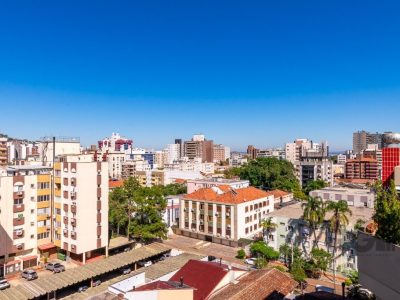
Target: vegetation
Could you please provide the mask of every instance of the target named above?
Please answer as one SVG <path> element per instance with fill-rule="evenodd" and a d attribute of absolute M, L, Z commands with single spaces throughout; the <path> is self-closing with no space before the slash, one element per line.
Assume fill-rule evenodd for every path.
<path fill-rule="evenodd" d="M 332 259 L 332 255 L 326 251 L 322 249 L 314 248 L 311 252 L 311 256 L 309 260 L 305 263 L 305 268 L 306 272 L 311 276 L 309 277 L 318 278 L 320 277 L 322 271 L 326 271 Z"/>
<path fill-rule="evenodd" d="M 273 260 L 277 260 L 279 257 L 279 252 L 275 251 L 272 247 L 268 246 L 264 241 L 258 241 L 256 242 L 255 242 L 250 246 L 250 250 L 253 256 L 256 257 L 260 256 L 264 257 L 267 261 Z"/>
<path fill-rule="evenodd" d="M 266 236 L 266 241 L 270 240 L 269 239 L 269 236 L 270 232 L 276 228 L 277 228 L 278 225 L 272 221 L 272 217 L 268 217 L 270 218 L 263 219 L 260 223 L 260 225 L 263 229 L 263 233 L 264 239 Z"/>
<path fill-rule="evenodd" d="M 237 251 L 237 255 L 236 258 L 240 259 L 244 259 L 246 256 L 245 250 L 244 249 L 240 249 Z"/>
<path fill-rule="evenodd" d="M 333 214 L 330 220 L 330 225 L 331 229 L 334 233 L 333 257 L 333 270 L 334 284 L 334 288 L 336 285 L 336 258 L 337 236 L 340 228 L 349 225 L 349 217 L 352 213 L 348 206 L 347 201 L 341 200 L 337 202 L 330 201 L 327 206 L 327 210 L 333 212 Z"/>
<path fill-rule="evenodd" d="M 293 257 L 293 261 L 297 260 L 301 258 L 302 254 L 301 250 L 297 247 L 293 247 L 293 249 L 290 245 L 286 244 L 284 244 L 280 246 L 279 250 L 280 256 L 284 258 L 285 265 L 290 268 L 291 268 L 292 264 L 292 255 Z"/>
<path fill-rule="evenodd" d="M 351 270 L 346 273 L 347 278 L 350 282 L 352 284 L 358 284 L 359 282 L 359 273 L 355 270 Z"/>
<path fill-rule="evenodd" d="M 276 269 L 282 272 L 287 272 L 287 269 L 284 267 L 280 265 L 274 265 L 276 266 L 272 266 L 272 268 Z"/>
<path fill-rule="evenodd" d="M 323 223 L 325 215 L 325 207 L 323 202 L 321 198 L 317 197 L 310 197 L 310 195 L 306 201 L 302 203 L 303 214 L 303 218 L 307 223 L 308 221 L 309 225 L 313 232 L 314 236 L 314 243 L 313 248 L 316 246 L 318 249 L 318 240 L 316 234 L 316 230 L 319 225 Z"/>
<path fill-rule="evenodd" d="M 259 257 L 258 256 L 255 262 L 255 265 L 257 269 L 261 269 L 266 267 L 268 263 L 268 262 L 266 258 L 262 256 Z"/>
<path fill-rule="evenodd" d="M 291 275 L 293 276 L 293 279 L 300 283 L 305 281 L 307 276 L 306 275 L 304 268 L 304 264 L 303 260 L 299 259 L 295 259 L 297 260 L 294 260 L 293 264 L 290 270 Z"/>
<path fill-rule="evenodd" d="M 268 190 L 279 189 L 290 192 L 293 192 L 295 197 L 303 200 L 305 196 L 301 190 L 300 185 L 295 175 L 293 165 L 289 162 L 285 160 L 280 160 L 276 158 L 258 158 L 252 161 L 239 168 L 231 168 L 224 173 L 227 178 L 238 177 L 249 180 L 251 185 Z"/>
<path fill-rule="evenodd" d="M 364 231 L 364 225 L 366 222 L 366 221 L 360 218 L 358 220 L 357 218 L 356 224 L 354 226 L 354 230 L 357 231 Z"/>
<path fill-rule="evenodd" d="M 397 193 L 394 182 L 392 181 L 390 186 L 388 189 L 384 189 L 381 183 L 376 184 L 375 188 L 377 195 L 376 199 L 375 208 L 374 220 L 378 225 L 376 236 L 390 243 L 396 244 L 400 244 L 400 202 L 398 198 Z"/>
<path fill-rule="evenodd" d="M 304 188 L 303 186 L 303 192 L 308 196 L 311 191 L 321 189 L 328 186 L 327 182 L 326 182 L 323 180 L 310 180 Z"/>
<path fill-rule="evenodd" d="M 141 187 L 138 181 L 134 178 L 130 178 L 123 182 L 123 186 L 115 189 L 110 193 L 109 210 L 109 220 L 112 233 L 120 234 L 121 228 L 128 238 L 132 237 L 139 241 L 146 242 L 156 239 L 162 238 L 166 238 L 167 229 L 162 219 L 162 214 L 166 207 L 167 203 L 165 197 L 165 189 L 158 187 Z M 170 190 L 180 191 L 174 187 Z"/>

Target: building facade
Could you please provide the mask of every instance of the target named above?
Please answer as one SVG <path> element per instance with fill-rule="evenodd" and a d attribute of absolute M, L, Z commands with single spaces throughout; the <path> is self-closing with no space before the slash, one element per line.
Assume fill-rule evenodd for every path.
<path fill-rule="evenodd" d="M 363 130 L 364 131 L 358 131 L 353 133 L 353 151 L 356 155 L 367 149 L 369 144 L 376 144 L 378 145 L 380 150 L 382 148 L 383 144 L 382 134 L 378 133 L 373 133 L 367 132 Z"/>
<path fill-rule="evenodd" d="M 378 160 L 371 158 L 366 158 L 363 157 L 359 158 L 347 160 L 345 170 L 345 179 L 364 179 L 375 180 L 379 179 L 379 175 Z"/>
<path fill-rule="evenodd" d="M 8 155 L 7 142 L 8 138 L 4 137 L 0 137 L 0 167 L 2 166 L 6 166 L 8 163 Z"/>
<path fill-rule="evenodd" d="M 190 194 L 200 189 L 207 188 L 217 187 L 222 186 L 228 186 L 232 189 L 239 189 L 249 187 L 249 180 L 223 179 L 225 178 L 206 178 L 208 179 L 187 180 L 187 193 Z"/>
<path fill-rule="evenodd" d="M 222 242 L 237 241 L 241 238 L 247 238 L 249 239 L 260 236 L 262 229 L 259 224 L 274 208 L 274 199 L 273 195 L 264 191 L 251 187 L 237 189 L 233 189 L 228 186 L 221 186 L 217 187 L 207 188 L 200 189 L 182 197 L 180 205 L 180 230 L 189 234 L 195 234 L 197 238 L 217 242 Z"/>
<path fill-rule="evenodd" d="M 372 190 L 368 189 L 359 189 L 339 187 L 327 187 L 322 189 L 316 190 L 310 192 L 310 196 L 314 197 L 318 197 L 325 201 L 338 201 L 342 200 L 346 201 L 349 206 L 360 207 L 374 208 L 376 198 L 376 194 Z"/>
<path fill-rule="evenodd" d="M 394 173 L 395 167 L 400 165 L 400 148 L 398 147 L 390 147 L 382 149 L 382 182 L 385 186 L 389 186 L 390 185 L 390 181 L 394 179 Z"/>

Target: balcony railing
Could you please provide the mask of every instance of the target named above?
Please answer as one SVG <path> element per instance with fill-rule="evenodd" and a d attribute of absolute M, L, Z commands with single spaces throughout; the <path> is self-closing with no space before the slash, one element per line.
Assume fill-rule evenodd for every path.
<path fill-rule="evenodd" d="M 14 204 L 13 208 L 13 212 L 16 213 L 23 212 L 25 208 L 24 205 L 25 204 Z"/>

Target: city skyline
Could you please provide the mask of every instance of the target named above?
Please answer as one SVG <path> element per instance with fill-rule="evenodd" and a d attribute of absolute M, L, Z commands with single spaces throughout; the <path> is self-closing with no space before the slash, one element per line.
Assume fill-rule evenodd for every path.
<path fill-rule="evenodd" d="M 397 112 L 400 108 L 399 63 L 397 56 L 400 46 L 393 37 L 398 36 L 399 21 L 390 2 L 379 3 L 356 1 L 341 7 L 315 1 L 287 6 L 280 3 L 255 2 L 251 5 L 221 1 L 217 3 L 194 3 L 178 2 L 173 6 L 161 2 L 131 3 L 126 1 L 110 8 L 105 2 L 79 3 L 78 7 L 51 2 L 38 6 L 27 2 L 22 10 L 16 3 L 4 4 L 0 13 L 2 44 L 0 51 L 0 100 L 4 113 L 0 121 L 0 131 L 16 137 L 35 139 L 45 135 L 66 136 L 79 136 L 86 146 L 115 131 L 134 139 L 137 146 L 159 149 L 177 137 L 188 138 L 199 131 L 210 138 L 242 152 L 249 143 L 259 147 L 280 147 L 296 138 L 309 138 L 315 141 L 327 140 L 333 151 L 351 149 L 352 132 L 363 129 L 374 132 L 398 131 Z M 24 126 L 16 126 L 16 119 L 27 121 Z"/>

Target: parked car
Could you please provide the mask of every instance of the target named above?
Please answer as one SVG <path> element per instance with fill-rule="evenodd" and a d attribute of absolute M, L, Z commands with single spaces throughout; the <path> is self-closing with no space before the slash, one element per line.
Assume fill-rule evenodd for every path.
<path fill-rule="evenodd" d="M 56 262 L 50 262 L 45 265 L 45 269 L 52 271 L 55 273 L 59 273 L 65 271 L 65 266 L 60 263 Z"/>
<path fill-rule="evenodd" d="M 129 267 L 121 269 L 121 271 L 123 275 L 127 275 L 127 274 L 131 273 L 131 268 L 127 268 Z"/>
<path fill-rule="evenodd" d="M 148 267 L 152 265 L 152 262 L 150 261 L 142 261 L 138 262 L 138 265 L 142 267 Z"/>
<path fill-rule="evenodd" d="M 85 291 L 89 288 L 88 287 L 87 285 L 82 285 L 84 286 L 80 286 L 78 289 L 79 294 L 80 293 Z"/>
<path fill-rule="evenodd" d="M 253 266 L 256 264 L 256 258 L 248 258 L 244 260 L 245 263 Z"/>
<path fill-rule="evenodd" d="M 10 287 L 10 285 L 8 281 L 4 279 L 0 280 L 0 290 L 3 290 Z"/>
<path fill-rule="evenodd" d="M 95 287 L 100 285 L 101 284 L 101 280 L 97 279 L 98 280 L 94 280 L 92 284 L 92 287 Z"/>
<path fill-rule="evenodd" d="M 22 277 L 23 278 L 29 281 L 32 280 L 37 279 L 38 277 L 37 272 L 33 270 L 29 269 L 28 270 L 24 270 L 21 275 Z"/>

